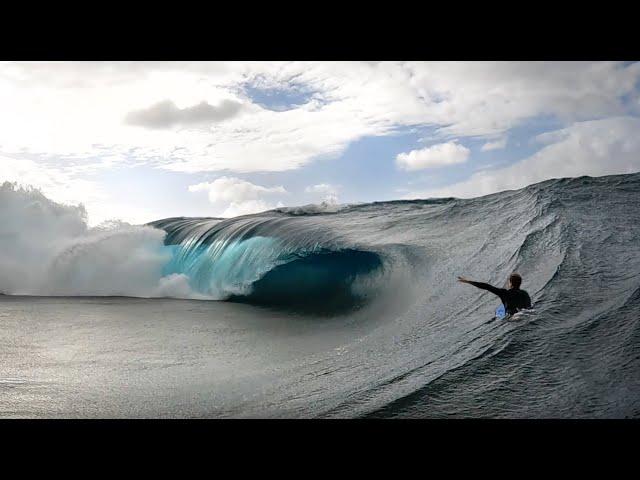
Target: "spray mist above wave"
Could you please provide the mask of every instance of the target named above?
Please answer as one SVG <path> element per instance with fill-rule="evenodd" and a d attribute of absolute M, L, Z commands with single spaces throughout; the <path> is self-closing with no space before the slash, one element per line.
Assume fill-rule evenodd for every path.
<path fill-rule="evenodd" d="M 345 210 L 349 208 L 352 204 L 339 204 L 336 202 L 325 200 L 318 204 L 309 204 L 301 206 L 287 207 L 278 207 L 272 211 L 284 213 L 291 215 L 313 215 L 337 213 Z"/>
<path fill-rule="evenodd" d="M 148 226 L 136 226 L 115 222 L 94 228 L 87 227 L 86 213 L 83 207 L 62 205 L 51 201 L 36 189 L 20 188 L 6 181 L 0 189 L 0 292 L 6 294 L 43 295 L 82 295 L 155 297 L 164 296 L 190 297 L 198 296 L 191 291 L 186 276 L 166 276 L 162 274 L 163 267 L 170 260 L 171 254 L 163 244 L 165 232 Z"/>

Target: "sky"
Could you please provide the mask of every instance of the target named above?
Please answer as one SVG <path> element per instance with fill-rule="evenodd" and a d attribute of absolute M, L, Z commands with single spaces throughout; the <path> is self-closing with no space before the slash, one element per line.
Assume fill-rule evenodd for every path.
<path fill-rule="evenodd" d="M 594 176 L 640 171 L 640 62 L 0 62 L 0 180 L 36 187 L 57 203 L 85 205 L 90 226 L 115 219 L 137 224 L 174 216 L 230 217 L 279 207 L 325 202 L 335 204 L 453 196 L 467 198 L 518 188 L 550 178 L 587 175 Z"/>

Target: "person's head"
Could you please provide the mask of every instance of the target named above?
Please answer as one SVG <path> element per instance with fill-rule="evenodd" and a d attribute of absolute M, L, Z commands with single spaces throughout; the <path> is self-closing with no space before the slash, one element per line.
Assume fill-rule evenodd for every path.
<path fill-rule="evenodd" d="M 519 274 L 514 272 L 509 276 L 509 280 L 510 288 L 514 288 L 516 289 L 520 288 L 520 286 L 522 282 L 522 278 Z"/>

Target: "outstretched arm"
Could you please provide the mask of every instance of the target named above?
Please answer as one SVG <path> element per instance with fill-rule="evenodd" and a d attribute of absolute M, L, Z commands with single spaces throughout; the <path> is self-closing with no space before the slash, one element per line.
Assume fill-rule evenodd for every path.
<path fill-rule="evenodd" d="M 525 292 L 526 298 L 526 303 L 524 307 L 525 309 L 529 309 L 532 307 L 532 303 L 529 294 Z"/>
<path fill-rule="evenodd" d="M 486 283 L 472 281 L 460 276 L 459 275 L 458 281 L 469 284 L 481 289 L 486 290 L 500 297 L 502 293 L 503 289 L 498 288 Z"/>

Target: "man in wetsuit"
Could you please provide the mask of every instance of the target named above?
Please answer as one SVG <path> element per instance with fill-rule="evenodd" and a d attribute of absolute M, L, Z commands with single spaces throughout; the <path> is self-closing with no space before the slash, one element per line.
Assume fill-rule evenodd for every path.
<path fill-rule="evenodd" d="M 486 283 L 471 281 L 463 277 L 457 277 L 460 282 L 469 284 L 481 289 L 487 290 L 499 297 L 504 305 L 507 314 L 513 314 L 522 309 L 527 309 L 531 308 L 531 300 L 528 293 L 524 290 L 519 289 L 523 279 L 516 273 L 512 273 L 509 278 L 509 289 L 498 288 Z"/>

